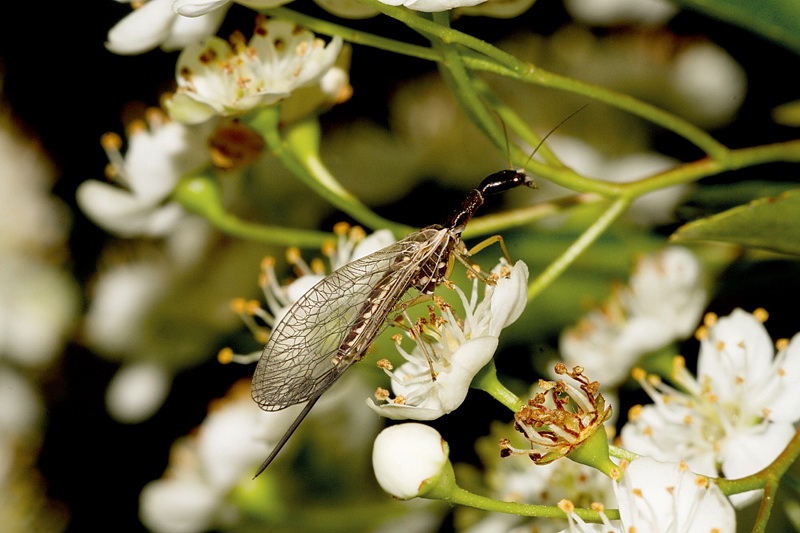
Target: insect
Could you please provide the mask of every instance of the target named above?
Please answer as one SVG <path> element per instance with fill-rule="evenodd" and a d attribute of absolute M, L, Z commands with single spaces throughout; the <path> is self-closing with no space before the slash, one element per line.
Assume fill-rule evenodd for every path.
<path fill-rule="evenodd" d="M 460 207 L 451 214 L 444 225 L 432 225 L 412 233 L 394 244 L 343 266 L 319 282 L 298 299 L 275 327 L 263 351 L 254 374 L 251 390 L 252 398 L 264 411 L 277 411 L 302 402 L 307 404 L 257 471 L 256 477 L 268 466 L 323 393 L 354 363 L 360 360 L 393 314 L 405 293 L 414 287 L 423 295 L 430 295 L 449 273 L 456 259 L 467 264 L 465 258 L 470 254 L 461 239 L 462 231 L 475 212 L 483 203 L 486 195 L 496 194 L 523 185 L 534 187 L 531 179 L 524 171 L 507 169 L 486 177 L 477 188 L 470 191 Z"/>

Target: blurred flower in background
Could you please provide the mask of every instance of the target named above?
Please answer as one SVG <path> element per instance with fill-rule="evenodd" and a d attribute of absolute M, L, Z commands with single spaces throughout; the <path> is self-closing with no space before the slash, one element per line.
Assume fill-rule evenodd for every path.
<path fill-rule="evenodd" d="M 57 172 L 36 140 L 29 136 L 24 126 L 16 121 L 4 98 L 0 95 L 0 203 L 0 407 L 0 522 L 7 531 L 53 532 L 62 530 L 66 517 L 65 511 L 47 499 L 41 477 L 36 470 L 36 459 L 42 442 L 45 413 L 41 390 L 47 370 L 54 365 L 74 327 L 80 307 L 80 297 L 77 285 L 66 265 L 68 254 L 66 239 L 70 223 L 69 214 L 62 202 L 51 193 Z"/>

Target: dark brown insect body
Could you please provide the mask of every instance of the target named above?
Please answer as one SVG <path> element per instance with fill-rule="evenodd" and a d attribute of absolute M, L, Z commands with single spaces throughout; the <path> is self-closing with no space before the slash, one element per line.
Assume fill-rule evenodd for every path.
<path fill-rule="evenodd" d="M 265 411 L 275 411 L 304 402 L 309 402 L 259 469 L 256 476 L 268 466 L 323 392 L 331 386 L 351 364 L 361 359 L 368 348 L 379 334 L 404 294 L 413 287 L 423 294 L 431 294 L 445 278 L 455 258 L 468 255 L 461 240 L 462 231 L 487 194 L 494 194 L 522 185 L 531 186 L 532 180 L 522 171 L 504 170 L 487 177 L 478 187 L 470 192 L 460 208 L 452 214 L 444 225 L 433 225 L 412 233 L 398 242 L 339 268 L 308 291 L 298 300 L 275 327 L 258 363 L 253 379 L 251 392 L 256 403 Z"/>

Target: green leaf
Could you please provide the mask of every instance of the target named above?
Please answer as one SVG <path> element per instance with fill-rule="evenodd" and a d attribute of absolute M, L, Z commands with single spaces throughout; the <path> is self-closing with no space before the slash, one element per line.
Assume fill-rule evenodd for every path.
<path fill-rule="evenodd" d="M 737 244 L 743 246 L 796 255 L 800 255 L 800 189 L 793 189 L 778 196 L 758 199 L 747 204 L 738 206 L 718 214 L 691 222 L 678 229 L 671 237 L 671 241 L 716 241 Z"/>
<path fill-rule="evenodd" d="M 800 3 L 795 0 L 676 0 L 679 4 L 721 20 L 737 25 L 800 54 Z"/>

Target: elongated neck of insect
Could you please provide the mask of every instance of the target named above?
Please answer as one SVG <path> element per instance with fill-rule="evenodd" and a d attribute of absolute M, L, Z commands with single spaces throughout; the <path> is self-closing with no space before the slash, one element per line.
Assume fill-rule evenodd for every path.
<path fill-rule="evenodd" d="M 452 213 L 445 225 L 448 228 L 460 235 L 466 225 L 472 217 L 475 212 L 484 202 L 484 197 L 480 190 L 472 189 L 469 193 L 459 209 Z"/>

